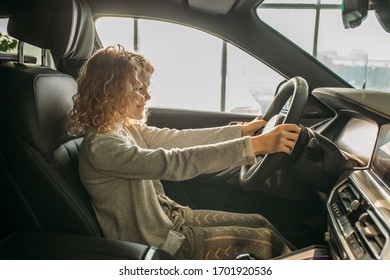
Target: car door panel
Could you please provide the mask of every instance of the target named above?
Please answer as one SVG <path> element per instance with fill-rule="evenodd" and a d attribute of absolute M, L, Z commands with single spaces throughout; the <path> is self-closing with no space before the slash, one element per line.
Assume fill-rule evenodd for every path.
<path fill-rule="evenodd" d="M 221 126 L 227 125 L 233 123 L 240 123 L 249 121 L 253 120 L 257 116 L 253 115 L 239 114 L 234 113 L 199 111 L 193 110 L 179 109 L 157 108 L 151 108 L 151 113 L 148 119 L 148 125 L 159 127 L 164 127 L 180 129 L 193 128 L 201 128 Z"/>

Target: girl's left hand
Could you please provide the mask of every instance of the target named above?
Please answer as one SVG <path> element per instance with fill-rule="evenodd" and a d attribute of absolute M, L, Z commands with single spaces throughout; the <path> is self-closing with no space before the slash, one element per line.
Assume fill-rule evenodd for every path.
<path fill-rule="evenodd" d="M 253 121 L 242 124 L 241 127 L 242 136 L 253 136 L 256 131 L 257 131 L 266 125 L 267 121 L 265 121 L 262 117 L 262 115 L 259 115 L 258 117 L 253 120 Z"/>

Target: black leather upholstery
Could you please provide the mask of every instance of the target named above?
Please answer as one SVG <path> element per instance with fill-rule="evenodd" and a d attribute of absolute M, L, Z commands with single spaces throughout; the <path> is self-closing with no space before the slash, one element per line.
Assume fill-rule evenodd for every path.
<path fill-rule="evenodd" d="M 106 260 L 119 259 L 138 260 L 144 258 L 150 249 L 147 245 L 135 244 L 121 241 L 77 235 L 56 233 L 18 232 L 8 237 L 0 242 L 0 259 L 38 259 L 42 260 L 59 259 L 63 260 L 68 259 L 76 260 L 77 259 L 102 259 Z"/>
<path fill-rule="evenodd" d="M 0 148 L 4 158 L 0 175 L 0 213 L 7 221 L 2 223 L 8 227 L 8 232 L 19 230 L 33 230 L 101 236 L 88 194 L 80 182 L 78 174 L 78 149 L 82 139 L 69 136 L 66 131 L 69 123 L 69 113 L 73 104 L 72 97 L 76 92 L 77 85 L 74 79 L 70 76 L 46 67 L 19 64 L 11 61 L 12 55 L 0 62 L 0 129 L 2 133 L 0 139 Z M 20 40 L 49 50 L 56 55 L 75 58 L 87 58 L 93 50 L 94 30 L 91 12 L 84 0 L 66 0 L 60 1 L 39 0 L 30 2 L 35 5 L 11 14 L 8 29 L 10 34 Z"/>
<path fill-rule="evenodd" d="M 27 229 L 39 229 L 45 231 L 67 232 L 100 236 L 101 235 L 87 194 L 78 177 L 77 157 L 78 151 L 82 138 L 73 139 L 65 132 L 69 122 L 69 112 L 72 106 L 72 97 L 76 91 L 76 83 L 72 77 L 48 68 L 26 66 L 7 62 L 0 64 L 0 82 L 2 86 L 0 92 L 0 128 L 3 135 L 0 140 L 0 144 L 5 158 L 5 163 L 14 184 L 7 186 L 10 190 L 1 198 L 7 200 L 8 216 L 16 219 L 20 216 L 29 213 L 30 221 Z M 27 210 L 22 212 L 16 206 L 21 203 L 17 200 L 25 201 Z M 17 224 L 15 229 L 26 229 L 24 224 Z M 27 219 L 24 217 L 19 220 Z"/>
<path fill-rule="evenodd" d="M 131 260 L 171 260 L 175 258 L 163 250 L 144 245 L 122 241 L 68 234 L 54 233 L 30 232 L 18 232 L 9 236 L 5 239 L 0 241 L 0 260 L 51 260 L 55 259 L 66 260 L 118 260 L 122 259 Z"/>

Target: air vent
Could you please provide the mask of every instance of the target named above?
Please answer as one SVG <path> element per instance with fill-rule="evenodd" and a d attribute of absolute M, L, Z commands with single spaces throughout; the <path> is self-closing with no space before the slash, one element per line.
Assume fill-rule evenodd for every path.
<path fill-rule="evenodd" d="M 359 200 L 360 196 L 359 195 L 350 184 L 346 184 L 345 187 L 341 188 L 339 191 L 339 197 L 343 206 L 344 206 L 344 210 L 345 214 L 347 214 L 355 210 L 359 207 L 360 203 Z"/>
<path fill-rule="evenodd" d="M 384 247 L 386 243 L 385 231 L 379 222 L 371 212 L 363 213 L 359 218 L 358 222 L 356 222 L 356 227 L 358 231 L 367 245 L 372 254 L 376 259 L 380 259 L 381 254 Z"/>

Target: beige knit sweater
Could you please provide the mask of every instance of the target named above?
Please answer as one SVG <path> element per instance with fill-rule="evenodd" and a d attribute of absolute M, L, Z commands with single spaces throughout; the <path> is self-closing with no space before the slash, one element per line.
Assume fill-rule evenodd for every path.
<path fill-rule="evenodd" d="M 159 180 L 167 180 L 176 181 L 189 179 L 201 174 L 216 172 L 230 167 L 253 163 L 255 159 L 249 137 L 241 137 L 241 130 L 239 126 L 231 126 L 203 129 L 185 130 L 161 129 L 141 124 L 136 124 L 108 134 L 99 134 L 92 130 L 88 131 L 79 151 L 79 168 L 81 180 L 89 193 L 103 234 L 107 238 L 123 240 L 150 245 L 161 248 L 174 255 L 186 237 L 180 229 L 192 218 L 187 215 L 186 207 L 180 205 L 165 196 L 162 184 Z"/>

